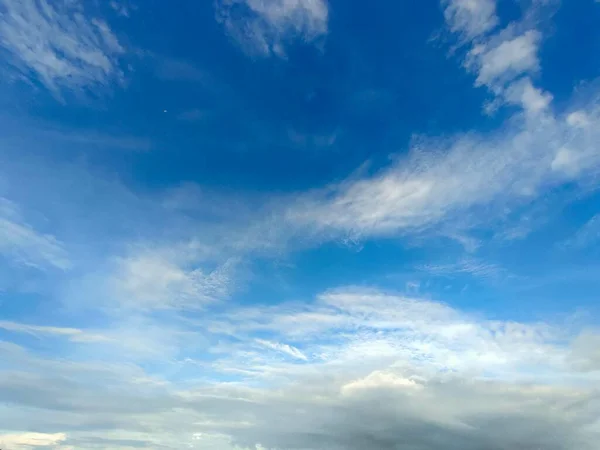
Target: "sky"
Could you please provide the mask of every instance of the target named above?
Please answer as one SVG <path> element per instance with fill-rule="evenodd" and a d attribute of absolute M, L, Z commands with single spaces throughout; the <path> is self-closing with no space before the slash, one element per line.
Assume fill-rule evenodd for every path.
<path fill-rule="evenodd" d="M 5 450 L 172 449 L 249 450 L 599 450 L 600 442 L 600 2 L 592 0 L 378 0 L 0 0 L 0 449 Z"/>

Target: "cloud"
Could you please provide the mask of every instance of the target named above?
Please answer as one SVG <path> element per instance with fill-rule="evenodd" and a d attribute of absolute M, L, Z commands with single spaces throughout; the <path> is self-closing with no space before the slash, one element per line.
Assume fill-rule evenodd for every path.
<path fill-rule="evenodd" d="M 276 342 L 272 342 L 267 340 L 257 339 L 257 343 L 265 347 L 275 351 L 283 353 L 294 358 L 306 361 L 307 357 L 298 349 L 294 347 L 289 345 Z"/>
<path fill-rule="evenodd" d="M 217 20 L 224 26 L 227 33 L 240 44 L 243 49 L 251 55 L 266 56 L 275 55 L 283 58 L 286 53 L 285 49 L 289 41 L 300 40 L 308 43 L 313 42 L 326 35 L 328 30 L 329 7 L 326 0 L 218 0 L 217 5 Z"/>
<path fill-rule="evenodd" d="M 496 279 L 507 275 L 507 271 L 500 266 L 471 258 L 464 258 L 455 263 L 445 264 L 427 264 L 418 268 L 429 274 L 436 276 L 441 276 L 450 277 L 459 274 L 467 274 L 484 279 Z"/>
<path fill-rule="evenodd" d="M 130 17 L 131 11 L 131 7 L 125 3 L 120 1 L 112 0 L 111 0 L 109 4 L 110 6 L 119 16 L 126 17 L 126 18 Z"/>
<path fill-rule="evenodd" d="M 468 233 L 480 227 L 488 228 L 514 208 L 532 205 L 543 195 L 571 182 L 585 184 L 595 179 L 600 171 L 600 159 L 596 150 L 594 124 L 599 124 L 598 93 L 591 94 L 584 107 L 561 113 L 552 112 L 552 95 L 534 85 L 529 75 L 540 69 L 538 53 L 543 34 L 531 26 L 534 13 L 530 11 L 523 20 L 496 31 L 495 1 L 443 1 L 446 20 L 451 31 L 461 34 L 466 39 L 463 44 L 471 46 L 463 65 L 476 75 L 475 85 L 484 85 L 494 94 L 493 107 L 509 104 L 520 108 L 501 129 L 490 133 L 469 133 L 439 139 L 414 136 L 406 156 L 397 159 L 392 165 L 377 172 L 365 175 L 366 170 L 343 181 L 300 195 L 283 208 L 281 220 L 287 224 L 288 235 L 307 235 L 316 240 L 338 239 L 352 242 L 358 239 L 387 236 L 437 234 L 468 241 Z"/>
<path fill-rule="evenodd" d="M 106 337 L 98 334 L 89 333 L 80 329 L 59 327 L 34 325 L 5 321 L 0 321 L 0 328 L 9 332 L 30 334 L 36 336 L 44 336 L 63 337 L 68 339 L 73 342 L 85 343 L 106 342 L 110 339 Z"/>
<path fill-rule="evenodd" d="M 70 1 L 60 0 L 51 4 L 46 0 L 1 0 L 0 4 L 4 10 L 0 18 L 0 43 L 9 55 L 8 61 L 24 78 L 34 80 L 42 84 L 61 100 L 65 91 L 85 92 L 92 90 L 96 91 L 122 79 L 123 75 L 118 59 L 126 52 L 108 25 L 100 19 L 86 17 L 83 7 L 78 1 Z"/>
<path fill-rule="evenodd" d="M 63 270 L 69 269 L 71 265 L 68 255 L 61 242 L 51 235 L 39 233 L 30 225 L 24 221 L 17 205 L 5 198 L 0 197 L 0 255 L 4 255 L 14 262 L 39 269 L 52 268 Z"/>
<path fill-rule="evenodd" d="M 173 252 L 157 250 L 142 250 L 138 253 L 117 260 L 115 269 L 108 282 L 111 293 L 119 305 L 125 307 L 157 309 L 170 308 L 200 308 L 213 301 L 224 298 L 230 293 L 233 287 L 232 274 L 236 263 L 232 260 L 227 261 L 211 270 L 204 270 L 197 265 L 195 258 Z"/>
<path fill-rule="evenodd" d="M 536 115 L 542 113 L 548 109 L 553 98 L 552 95 L 538 88 L 535 88 L 529 78 L 523 78 L 511 84 L 506 90 L 504 96 L 507 103 L 522 107 L 527 114 L 532 115 Z"/>
<path fill-rule="evenodd" d="M 537 53 L 541 34 L 534 30 L 530 30 L 512 39 L 502 40 L 494 46 L 489 42 L 484 44 L 476 45 L 469 53 L 466 65 L 477 73 L 476 85 L 481 86 L 485 85 L 493 87 L 499 83 L 503 84 L 524 73 L 539 70 L 539 63 Z"/>
<path fill-rule="evenodd" d="M 59 443 L 75 448 L 129 448 L 144 447 L 174 449 L 190 446 L 219 450 L 268 448 L 273 449 L 395 449 L 401 446 L 424 450 L 529 448 L 594 450 L 600 433 L 597 421 L 600 406 L 595 388 L 598 374 L 579 362 L 594 359 L 594 342 L 585 333 L 578 336 L 572 348 L 566 328 L 543 323 L 499 322 L 465 314 L 442 303 L 378 291 L 347 287 L 324 292 L 313 302 L 227 308 L 184 322 L 195 329 L 194 346 L 209 336 L 212 343 L 228 342 L 224 323 L 232 324 L 237 333 L 228 351 L 181 361 L 160 354 L 140 367 L 127 358 L 119 361 L 119 347 L 112 347 L 111 362 L 92 360 L 64 362 L 0 342 L 0 358 L 8 376 L 0 379 L 0 399 L 10 409 L 3 425 L 10 428 L 28 416 L 30 429 L 59 430 L 68 437 Z M 257 341 L 262 340 L 275 350 L 296 348 L 280 342 L 301 342 L 305 358 L 273 359 Z"/>
<path fill-rule="evenodd" d="M 586 331 L 575 339 L 572 346 L 572 351 L 569 357 L 569 361 L 575 369 L 587 372 L 596 371 L 600 371 L 600 335 L 598 332 Z"/>
<path fill-rule="evenodd" d="M 499 22 L 496 13 L 496 4 L 495 0 L 444 0 L 441 2 L 444 9 L 444 13 L 445 19 L 451 31 L 460 34 L 465 41 L 470 41 L 484 35 L 494 29 Z"/>
<path fill-rule="evenodd" d="M 588 248 L 600 241 L 600 214 L 596 214 L 589 220 L 569 239 L 562 244 L 564 248 Z M 559 161 L 563 164 L 566 164 L 566 161 Z M 565 158 L 564 154 L 559 157 Z M 556 158 L 559 158 L 558 154 Z"/>
<path fill-rule="evenodd" d="M 463 63 L 465 68 L 476 75 L 475 86 L 486 86 L 496 98 L 485 106 L 485 110 L 489 115 L 505 103 L 521 107 L 530 115 L 538 114 L 548 109 L 553 96 L 534 86 L 529 76 L 540 71 L 538 51 L 542 40 L 542 33 L 534 28 L 535 18 L 544 7 L 544 3 L 534 2 L 528 9 L 521 20 L 510 24 L 504 29 L 496 30 L 499 19 L 497 15 L 495 0 L 478 1 L 466 0 L 443 0 L 442 5 L 445 9 L 445 19 L 450 31 L 458 35 L 462 45 L 471 46 Z"/>
<path fill-rule="evenodd" d="M 47 433 L 22 433 L 20 434 L 0 434 L 0 443 L 10 449 L 26 449 L 34 447 L 47 447 L 51 446 L 54 448 L 62 448 L 57 446 L 68 438 L 64 433 L 45 434 Z"/>
<path fill-rule="evenodd" d="M 600 169 L 600 160 L 595 144 L 597 125 L 593 127 L 600 112 L 593 97 L 584 111 L 590 123 L 588 127 L 571 126 L 565 118 L 544 114 L 528 117 L 517 115 L 505 128 L 490 134 L 473 133 L 443 140 L 427 139 L 415 139 L 409 155 L 373 175 L 351 177 L 344 181 L 304 195 L 291 205 L 284 214 L 285 220 L 298 229 L 308 228 L 312 232 L 324 238 L 347 237 L 354 238 L 414 234 L 436 230 L 443 234 L 447 229 L 466 230 L 490 224 L 501 217 L 506 208 L 533 203 L 540 195 L 569 182 L 583 182 L 595 179 Z"/>

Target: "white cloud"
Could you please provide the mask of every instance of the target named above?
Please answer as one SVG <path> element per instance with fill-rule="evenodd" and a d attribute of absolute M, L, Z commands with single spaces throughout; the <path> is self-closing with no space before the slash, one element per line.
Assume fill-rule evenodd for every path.
<path fill-rule="evenodd" d="M 567 123 L 574 127 L 583 128 L 587 128 L 590 124 L 590 120 L 587 115 L 584 111 L 575 111 L 567 116 Z"/>
<path fill-rule="evenodd" d="M 427 264 L 418 268 L 434 276 L 450 276 L 458 274 L 466 274 L 485 279 L 496 279 L 507 275 L 507 271 L 498 265 L 488 263 L 472 258 L 464 258 L 455 263 L 445 264 Z"/>
<path fill-rule="evenodd" d="M 87 343 L 109 342 L 108 338 L 99 334 L 89 333 L 81 329 L 60 327 L 34 325 L 5 321 L 0 321 L 0 328 L 9 332 L 30 334 L 36 336 L 48 336 L 63 337 L 68 339 L 73 342 Z"/>
<path fill-rule="evenodd" d="M 345 181 L 302 196 L 288 208 L 284 215 L 289 224 L 297 229 L 306 228 L 320 238 L 360 237 L 413 234 L 434 230 L 442 234 L 454 230 L 466 230 L 489 224 L 501 216 L 505 208 L 530 203 L 541 195 L 566 182 L 592 180 L 600 170 L 600 155 L 597 150 L 598 109 L 593 97 L 585 111 L 591 125 L 585 129 L 570 126 L 562 117 L 555 118 L 548 114 L 517 115 L 506 127 L 492 134 L 478 135 L 474 133 L 444 140 L 416 140 L 408 156 L 395 162 L 392 166 L 370 176 L 349 178 Z M 526 107 L 536 110 L 547 103 L 535 101 L 524 93 Z"/>
<path fill-rule="evenodd" d="M 270 333 L 277 342 L 295 341 L 303 343 L 304 354 L 311 353 L 310 362 L 335 367 L 346 368 L 351 373 L 357 370 L 373 368 L 378 370 L 392 363 L 399 371 L 405 369 L 418 376 L 428 378 L 449 372 L 471 376 L 484 376 L 496 379 L 513 379 L 526 378 L 530 373 L 529 365 L 533 363 L 547 374 L 560 373 L 566 350 L 555 346 L 552 342 L 558 337 L 552 327 L 542 324 L 522 324 L 506 322 L 483 321 L 463 314 L 442 303 L 384 293 L 374 290 L 347 288 L 323 293 L 313 305 L 281 305 L 275 308 L 258 308 L 235 311 L 217 320 L 226 320 L 232 327 L 223 327 L 237 330 L 238 338 L 256 333 Z M 239 367 L 235 359 L 229 360 L 224 366 L 251 370 L 271 376 L 277 373 L 277 364 L 256 352 L 252 365 L 245 359 Z M 281 365 L 279 369 L 292 373 L 304 370 L 297 367 Z"/>
<path fill-rule="evenodd" d="M 52 434 L 44 433 L 37 433 L 29 432 L 27 433 L 22 433 L 18 434 L 14 433 L 10 434 L 0 434 L 0 443 L 10 449 L 14 449 L 16 450 L 21 449 L 25 450 L 34 447 L 51 447 L 56 448 L 60 443 L 65 441 L 67 437 L 65 433 L 56 433 Z"/>
<path fill-rule="evenodd" d="M 283 353 L 294 358 L 307 361 L 307 357 L 297 348 L 286 344 L 276 342 L 272 342 L 267 340 L 261 339 L 257 339 L 256 342 L 262 346 L 266 347 L 275 351 Z"/>
<path fill-rule="evenodd" d="M 211 270 L 203 270 L 195 260 L 184 254 L 169 250 L 143 250 L 128 257 L 118 260 L 114 273 L 110 277 L 111 291 L 119 305 L 125 307 L 158 309 L 169 308 L 200 308 L 213 301 L 224 298 L 231 292 L 232 286 L 231 272 L 234 268 L 235 262 L 231 260 L 220 265 Z"/>
<path fill-rule="evenodd" d="M 416 390 L 424 388 L 419 382 L 414 379 L 401 377 L 393 373 L 381 371 L 374 371 L 366 377 L 352 381 L 342 386 L 342 393 L 352 394 L 358 390 L 364 390 L 379 389 L 383 388 L 388 389 L 416 389 Z"/>
<path fill-rule="evenodd" d="M 524 78 L 509 85 L 504 94 L 505 100 L 509 103 L 521 106 L 526 113 L 530 115 L 535 115 L 547 111 L 553 98 L 552 95 L 540 89 L 534 87 L 530 79 L 528 78 Z"/>
<path fill-rule="evenodd" d="M 530 30 L 512 39 L 501 40 L 498 44 L 491 41 L 477 45 L 469 52 L 466 66 L 477 73 L 476 85 L 493 87 L 499 84 L 502 85 L 522 74 L 539 70 L 539 61 L 537 55 L 541 34 L 534 30 Z"/>
<path fill-rule="evenodd" d="M 125 50 L 106 23 L 96 18 L 87 18 L 82 5 L 77 1 L 59 0 L 52 4 L 45 0 L 1 0 L 0 4 L 4 10 L 0 18 L 0 43 L 10 56 L 9 61 L 25 78 L 32 78 L 41 83 L 53 93 L 57 98 L 61 98 L 65 90 L 83 91 L 92 89 L 96 90 L 122 78 L 123 74 L 119 66 L 119 59 Z"/>
<path fill-rule="evenodd" d="M 470 41 L 484 35 L 494 29 L 498 23 L 498 19 L 496 13 L 496 0 L 443 0 L 444 12 L 445 19 L 451 31 L 462 35 L 464 40 Z"/>
<path fill-rule="evenodd" d="M 576 370 L 589 371 L 600 371 L 600 335 L 598 332 L 586 331 L 575 339 L 572 346 L 572 350 L 569 356 L 569 361 Z"/>
<path fill-rule="evenodd" d="M 496 13 L 496 0 L 442 0 L 441 4 L 445 7 L 445 18 L 450 31 L 461 36 L 462 44 L 471 45 L 464 62 L 465 68 L 476 75 L 475 86 L 486 86 L 496 97 L 484 106 L 485 113 L 490 114 L 506 103 L 520 106 L 529 114 L 538 114 L 548 109 L 553 97 L 541 89 L 534 87 L 529 75 L 540 71 L 540 64 L 538 54 L 542 39 L 542 33 L 532 27 L 532 20 L 541 4 L 535 2 L 526 13 L 522 21 L 509 24 L 506 28 L 492 33 L 499 20 Z"/>
<path fill-rule="evenodd" d="M 264 56 L 274 55 L 282 57 L 286 55 L 285 48 L 288 41 L 299 40 L 306 42 L 312 42 L 326 35 L 328 28 L 329 8 L 326 0 L 219 0 L 217 4 L 217 20 L 222 23 L 228 33 L 250 54 Z"/>
<path fill-rule="evenodd" d="M 5 255 L 15 262 L 40 269 L 52 267 L 63 270 L 68 270 L 71 266 L 68 255 L 61 242 L 51 235 L 39 233 L 23 219 L 19 210 L 15 204 L 7 199 L 0 197 L 0 255 Z"/>

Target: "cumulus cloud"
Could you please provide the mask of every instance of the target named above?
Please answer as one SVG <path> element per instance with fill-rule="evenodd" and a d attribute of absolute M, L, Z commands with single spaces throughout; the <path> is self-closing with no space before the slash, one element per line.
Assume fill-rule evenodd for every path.
<path fill-rule="evenodd" d="M 4 10 L 0 18 L 0 43 L 9 56 L 9 63 L 25 78 L 41 83 L 60 99 L 67 90 L 81 91 L 97 89 L 119 81 L 123 75 L 120 66 L 119 59 L 125 51 L 108 24 L 100 19 L 87 17 L 82 4 L 77 1 L 69 1 L 61 0 L 51 3 L 46 0 L 2 0 L 0 4 Z"/>
<path fill-rule="evenodd" d="M 308 43 L 313 42 L 327 34 L 329 10 L 326 0 L 218 0 L 217 5 L 217 20 L 224 25 L 226 32 L 241 45 L 244 50 L 253 55 L 267 56 L 274 55 L 282 57 L 286 54 L 285 48 L 288 42 L 296 40 L 303 41 Z"/>

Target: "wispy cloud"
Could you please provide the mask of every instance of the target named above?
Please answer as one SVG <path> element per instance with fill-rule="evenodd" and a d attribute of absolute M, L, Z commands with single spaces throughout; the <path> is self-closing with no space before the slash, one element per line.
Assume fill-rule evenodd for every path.
<path fill-rule="evenodd" d="M 17 263 L 41 269 L 52 267 L 63 270 L 69 269 L 71 265 L 68 255 L 61 242 L 51 235 L 37 232 L 32 226 L 25 222 L 17 205 L 7 199 L 0 197 L 0 253 Z"/>
<path fill-rule="evenodd" d="M 30 334 L 36 336 L 41 336 L 60 337 L 68 339 L 73 342 L 85 343 L 104 342 L 110 341 L 107 337 L 98 334 L 90 333 L 80 329 L 26 324 L 7 321 L 0 321 L 0 329 L 15 333 L 21 333 Z"/>
<path fill-rule="evenodd" d="M 467 274 L 476 277 L 486 279 L 498 279 L 503 276 L 507 276 L 508 272 L 503 268 L 497 265 L 471 258 L 464 258 L 455 263 L 445 264 L 427 264 L 419 267 L 420 270 L 435 276 L 442 276 L 451 277 L 460 274 Z"/>
<path fill-rule="evenodd" d="M 307 361 L 307 357 L 297 348 L 289 345 L 277 342 L 272 342 L 267 340 L 261 339 L 257 339 L 257 343 L 269 349 L 285 354 L 294 358 Z"/>
<path fill-rule="evenodd" d="M 563 248 L 581 248 L 593 245 L 600 241 L 600 214 L 597 214 L 588 221 L 569 239 L 562 243 Z"/>
<path fill-rule="evenodd" d="M 119 82 L 123 76 L 119 61 L 125 50 L 106 22 L 96 18 L 88 18 L 82 4 L 77 1 L 60 0 L 51 4 L 46 0 L 2 0 L 0 4 L 4 10 L 0 18 L 0 43 L 9 56 L 8 61 L 24 78 L 33 80 L 42 84 L 58 98 L 62 98 L 65 91 L 73 90 L 79 92 L 104 88 L 112 82 Z"/>
<path fill-rule="evenodd" d="M 166 309 L 172 308 L 193 309 L 203 308 L 207 303 L 226 298 L 232 291 L 234 283 L 232 273 L 235 268 L 235 260 L 229 260 L 211 269 L 203 269 L 201 263 L 193 257 L 184 253 L 157 249 L 159 250 L 142 250 L 129 256 L 117 260 L 115 269 L 107 282 L 114 301 L 123 308 Z"/>
<path fill-rule="evenodd" d="M 326 35 L 328 30 L 329 8 L 328 3 L 324 0 L 217 0 L 217 20 L 222 23 L 229 35 L 239 43 L 246 52 L 253 55 L 266 56 L 275 55 L 281 57 L 285 56 L 287 43 L 296 39 L 305 42 L 312 42 Z"/>
<path fill-rule="evenodd" d="M 128 17 L 130 16 L 132 7 L 130 5 L 123 1 L 119 0 L 111 0 L 109 4 L 112 9 L 120 16 L 124 17 Z"/>
<path fill-rule="evenodd" d="M 303 196 L 285 212 L 285 220 L 297 227 L 309 227 L 320 235 L 375 236 L 419 233 L 435 225 L 442 232 L 446 226 L 465 229 L 479 226 L 499 218 L 506 207 L 530 203 L 548 190 L 571 181 L 581 181 L 595 177 L 600 169 L 600 160 L 593 144 L 594 127 L 590 124 L 583 128 L 569 124 L 568 116 L 556 117 L 544 115 L 537 118 L 515 117 L 511 125 L 495 133 L 485 135 L 469 134 L 446 140 L 416 140 L 409 155 L 388 168 L 368 177 L 352 177 L 346 181 Z M 597 106 L 592 98 L 588 108 L 583 108 L 579 114 L 592 121 L 598 116 Z"/>

